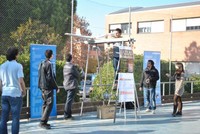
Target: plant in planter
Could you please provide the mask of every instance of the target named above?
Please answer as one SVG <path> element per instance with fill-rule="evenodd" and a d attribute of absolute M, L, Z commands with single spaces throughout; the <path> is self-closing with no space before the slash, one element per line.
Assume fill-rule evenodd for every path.
<path fill-rule="evenodd" d="M 114 71 L 113 67 L 112 62 L 107 62 L 109 63 L 104 64 L 102 68 L 101 69 L 100 74 L 97 75 L 95 79 L 93 84 L 94 86 L 92 92 L 90 93 L 90 97 L 92 101 L 103 101 L 103 105 L 97 107 L 97 117 L 104 119 L 113 118 L 114 116 L 115 111 L 115 107 L 112 105 L 108 104 L 108 100 L 111 99 L 111 100 L 115 100 L 116 98 L 115 96 L 116 92 L 112 90 L 112 85 L 114 78 Z M 99 85 L 101 86 L 98 86 Z"/>

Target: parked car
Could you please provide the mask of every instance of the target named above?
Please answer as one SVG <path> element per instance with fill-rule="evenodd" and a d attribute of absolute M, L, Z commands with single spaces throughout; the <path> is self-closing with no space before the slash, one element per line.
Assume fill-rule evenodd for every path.
<path fill-rule="evenodd" d="M 86 93 L 86 97 L 89 97 L 89 95 L 92 89 L 92 84 L 96 76 L 96 74 L 88 74 L 87 76 L 85 89 Z M 80 90 L 79 93 L 81 97 L 83 95 L 84 81 L 85 81 L 83 78 L 80 84 Z"/>

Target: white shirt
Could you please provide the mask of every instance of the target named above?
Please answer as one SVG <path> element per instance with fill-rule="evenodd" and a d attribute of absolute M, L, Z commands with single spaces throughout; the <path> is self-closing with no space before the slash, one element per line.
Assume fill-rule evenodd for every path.
<path fill-rule="evenodd" d="M 19 78 L 23 78 L 24 76 L 23 72 L 23 68 L 21 64 L 17 63 L 16 60 L 11 60 L 13 61 L 7 61 L 0 66 L 0 79 L 2 82 L 2 96 L 18 97 L 22 96 L 22 92 L 20 88 Z"/>

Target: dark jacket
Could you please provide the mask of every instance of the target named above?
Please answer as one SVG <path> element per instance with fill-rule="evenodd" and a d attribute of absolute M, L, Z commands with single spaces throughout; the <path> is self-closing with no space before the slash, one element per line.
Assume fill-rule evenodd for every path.
<path fill-rule="evenodd" d="M 50 61 L 48 60 L 44 60 L 46 61 L 41 62 L 39 66 L 38 74 L 39 78 L 38 82 L 38 86 L 40 89 L 44 89 L 49 90 L 58 89 L 58 87 L 56 82 L 55 75 L 53 69 L 53 67 Z"/>
<path fill-rule="evenodd" d="M 155 88 L 156 87 L 156 83 L 159 78 L 159 74 L 157 69 L 153 66 L 152 67 L 150 70 L 147 68 L 143 71 L 142 78 L 141 77 L 140 87 L 151 88 Z M 147 79 L 149 79 L 149 83 L 147 83 Z"/>
<path fill-rule="evenodd" d="M 71 63 L 70 62 L 66 62 L 65 66 L 64 64 L 63 73 L 63 79 L 64 77 L 63 85 L 65 90 L 77 89 L 79 84 L 78 83 L 78 82 L 80 75 L 78 71 L 75 66 Z"/>

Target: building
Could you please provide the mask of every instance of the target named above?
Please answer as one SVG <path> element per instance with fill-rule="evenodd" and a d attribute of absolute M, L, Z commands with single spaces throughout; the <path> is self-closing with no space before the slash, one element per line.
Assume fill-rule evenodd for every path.
<path fill-rule="evenodd" d="M 134 52 L 136 54 L 143 54 L 144 51 L 161 51 L 161 59 L 171 61 L 181 61 L 189 63 L 198 64 L 198 68 L 193 69 L 193 73 L 200 72 L 199 66 L 200 56 L 200 1 L 196 1 L 198 2 L 193 2 L 177 4 L 152 7 L 136 7 L 123 9 L 106 15 L 106 27 L 109 31 L 105 32 L 112 32 L 116 28 L 121 28 L 124 36 L 129 36 L 129 23 L 130 25 L 130 32 L 132 38 L 133 36 L 136 41 L 134 44 L 135 47 Z"/>

